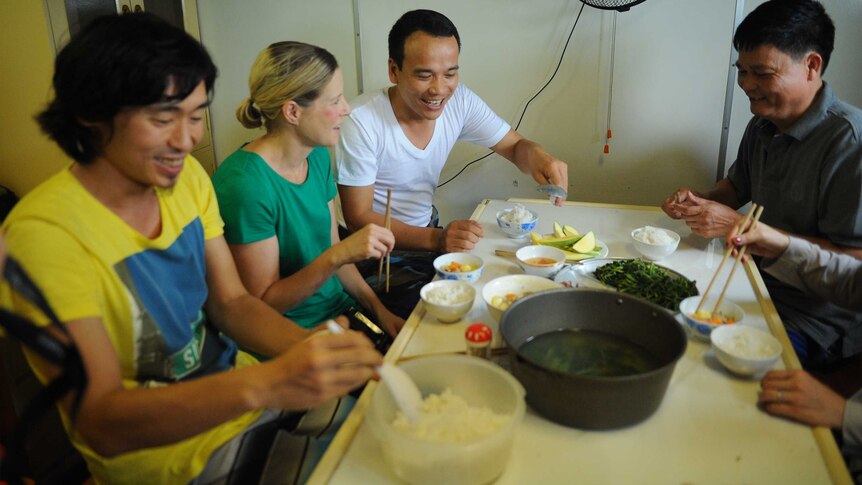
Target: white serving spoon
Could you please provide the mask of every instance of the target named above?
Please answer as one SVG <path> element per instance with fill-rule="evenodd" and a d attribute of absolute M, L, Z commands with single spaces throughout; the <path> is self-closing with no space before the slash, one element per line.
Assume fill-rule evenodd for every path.
<path fill-rule="evenodd" d="M 422 394 L 412 379 L 404 370 L 397 366 L 384 362 L 383 364 L 375 368 L 392 395 L 398 407 L 408 420 L 412 423 L 417 421 L 421 413 L 422 405 Z M 344 329 L 333 320 L 328 320 L 326 323 L 327 328 L 331 333 L 336 334 L 344 333 Z"/>

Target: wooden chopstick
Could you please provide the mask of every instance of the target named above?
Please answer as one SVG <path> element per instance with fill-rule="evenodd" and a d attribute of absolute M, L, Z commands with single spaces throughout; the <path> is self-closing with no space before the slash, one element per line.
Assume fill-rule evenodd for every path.
<path fill-rule="evenodd" d="M 387 202 L 385 211 L 384 226 L 387 229 L 391 229 L 391 188 L 387 188 Z M 385 278 L 386 283 L 385 286 L 385 292 L 389 293 L 390 258 L 390 254 L 388 251 L 385 258 L 385 271 L 386 269 Z M 382 280 L 384 263 L 384 259 L 382 257 L 380 260 L 378 272 L 377 289 L 380 290 L 382 285 Z"/>
<path fill-rule="evenodd" d="M 702 307 L 706 300 L 707 296 L 720 273 L 725 263 L 733 250 L 733 246 L 726 249 L 723 257 L 703 295 L 695 311 L 696 315 L 702 308 Z M 737 233 L 742 233 L 745 229 L 750 219 L 757 209 L 757 204 L 753 202 L 748 212 L 743 219 L 737 226 Z"/>
<path fill-rule="evenodd" d="M 742 245 L 739 249 L 736 257 L 732 266 L 727 280 L 719 296 L 713 309 L 713 314 L 717 310 L 725 294 L 737 265 L 747 250 L 747 245 Z M 748 230 L 755 229 L 763 210 L 763 206 L 758 206 L 757 208 L 751 224 Z M 744 233 L 746 229 L 744 225 L 740 233 Z"/>

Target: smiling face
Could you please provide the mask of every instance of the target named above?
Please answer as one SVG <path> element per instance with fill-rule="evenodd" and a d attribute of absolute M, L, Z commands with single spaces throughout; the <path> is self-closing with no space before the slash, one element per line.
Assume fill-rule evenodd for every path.
<path fill-rule="evenodd" d="M 820 68 L 822 60 L 819 54 L 812 51 L 797 61 L 771 44 L 766 44 L 751 50 L 740 52 L 736 65 L 738 69 L 737 82 L 749 98 L 751 112 L 772 122 L 781 130 L 786 129 L 798 120 L 810 106 L 822 84 L 820 77 Z"/>
<path fill-rule="evenodd" d="M 310 147 L 321 146 L 334 146 L 338 141 L 340 133 L 340 127 L 344 117 L 350 113 L 351 109 L 343 95 L 343 76 L 340 69 L 336 69 L 327 85 L 320 94 L 309 106 L 299 108 L 301 112 L 297 129 L 305 144 Z"/>
<path fill-rule="evenodd" d="M 455 37 L 436 37 L 418 30 L 406 38 L 404 49 L 404 60 L 400 69 L 392 59 L 389 60 L 389 73 L 390 81 L 395 84 L 395 94 L 392 98 L 393 109 L 398 119 L 404 121 L 435 120 L 441 115 L 447 101 L 453 94 L 458 84 L 458 61 L 459 47 Z"/>
<path fill-rule="evenodd" d="M 124 181 L 143 188 L 153 187 L 170 188 L 176 183 L 186 157 L 201 138 L 204 127 L 204 110 L 208 103 L 207 91 L 203 81 L 183 100 L 158 102 L 148 106 L 125 108 L 116 115 L 101 154 L 92 164 L 109 164 Z M 169 87 L 168 96 L 174 88 Z"/>

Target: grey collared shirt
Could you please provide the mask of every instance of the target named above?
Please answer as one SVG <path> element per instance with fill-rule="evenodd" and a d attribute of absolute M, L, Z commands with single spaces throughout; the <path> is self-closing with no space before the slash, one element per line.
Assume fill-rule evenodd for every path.
<path fill-rule="evenodd" d="M 729 170 L 727 178 L 733 184 L 739 202 L 753 201 L 764 206 L 762 220 L 771 226 L 796 234 L 823 238 L 843 246 L 862 247 L 862 110 L 843 102 L 834 95 L 826 82 L 801 119 L 783 133 L 767 119 L 755 117 L 749 122 L 740 145 L 737 159 Z M 765 275 L 764 280 L 784 322 L 790 328 L 808 335 L 824 349 L 830 349 L 843 358 L 862 351 L 862 315 L 839 307 Z"/>

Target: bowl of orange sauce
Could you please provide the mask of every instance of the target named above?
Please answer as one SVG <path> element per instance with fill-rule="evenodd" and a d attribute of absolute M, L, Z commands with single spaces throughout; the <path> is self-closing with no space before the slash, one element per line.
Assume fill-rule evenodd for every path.
<path fill-rule="evenodd" d="M 566 256 L 564 252 L 556 247 L 541 245 L 531 245 L 523 247 L 516 251 L 516 257 L 520 265 L 525 273 L 549 278 L 558 272 L 562 267 L 566 260 Z"/>

